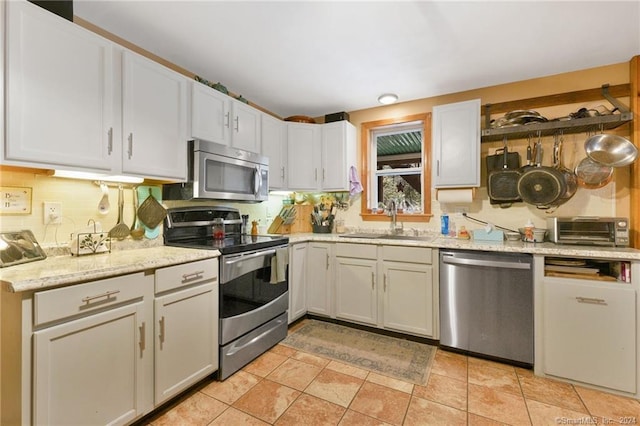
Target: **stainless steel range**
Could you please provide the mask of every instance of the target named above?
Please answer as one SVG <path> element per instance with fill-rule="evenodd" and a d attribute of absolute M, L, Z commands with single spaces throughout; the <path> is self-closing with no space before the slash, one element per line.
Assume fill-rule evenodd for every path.
<path fill-rule="evenodd" d="M 288 237 L 269 235 L 250 236 L 241 234 L 242 222 L 238 209 L 220 206 L 200 206 L 169 209 L 164 224 L 164 245 L 203 249 L 215 249 L 220 251 L 219 266 L 220 300 L 219 347 L 220 363 L 218 378 L 223 380 L 286 337 L 287 331 L 288 287 Z M 214 219 L 223 219 L 225 235 L 223 239 L 213 239 Z"/>

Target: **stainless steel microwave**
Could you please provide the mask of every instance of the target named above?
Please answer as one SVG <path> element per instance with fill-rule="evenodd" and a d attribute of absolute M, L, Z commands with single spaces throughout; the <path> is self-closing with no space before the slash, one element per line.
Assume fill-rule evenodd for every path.
<path fill-rule="evenodd" d="M 629 222 L 628 218 L 616 217 L 592 217 L 581 216 L 577 217 L 553 217 L 547 218 L 547 225 L 550 241 L 559 244 L 571 244 L 594 245 L 624 247 L 629 246 Z"/>
<path fill-rule="evenodd" d="M 258 154 L 213 143 L 200 140 L 193 140 L 188 142 L 188 182 L 178 183 L 163 185 L 163 200 L 190 200 L 205 199 L 256 202 L 268 200 L 268 182 L 269 172 L 268 159 Z"/>

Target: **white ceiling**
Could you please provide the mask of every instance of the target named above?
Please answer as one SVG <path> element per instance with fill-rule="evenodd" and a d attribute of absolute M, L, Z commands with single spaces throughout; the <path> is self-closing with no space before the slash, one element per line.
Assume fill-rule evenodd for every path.
<path fill-rule="evenodd" d="M 386 1 L 166 1 L 74 0 L 74 14 L 208 80 L 219 81 L 231 91 L 283 117 L 294 115 L 322 116 L 327 113 L 356 110 L 378 106 L 376 97 L 385 92 L 395 92 L 403 102 L 411 100 L 627 61 L 640 53 L 640 1 Z"/>

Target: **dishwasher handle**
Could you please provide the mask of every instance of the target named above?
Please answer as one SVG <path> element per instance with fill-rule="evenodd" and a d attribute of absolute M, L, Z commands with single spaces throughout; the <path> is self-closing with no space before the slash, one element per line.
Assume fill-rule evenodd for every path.
<path fill-rule="evenodd" d="M 443 263 L 456 265 L 477 266 L 498 268 L 515 269 L 523 269 L 527 270 L 531 269 L 531 263 L 523 263 L 503 261 L 484 260 L 467 258 L 460 258 L 450 254 L 443 254 L 442 259 Z"/>

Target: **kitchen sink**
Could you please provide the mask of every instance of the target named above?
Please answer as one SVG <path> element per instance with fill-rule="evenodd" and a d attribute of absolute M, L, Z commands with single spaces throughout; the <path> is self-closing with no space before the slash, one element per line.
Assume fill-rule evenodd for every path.
<path fill-rule="evenodd" d="M 399 240 L 418 241 L 433 241 L 435 238 L 432 236 L 417 236 L 409 235 L 387 234 L 363 233 L 354 233 L 350 234 L 343 234 L 339 237 L 350 238 L 375 239 Z"/>

